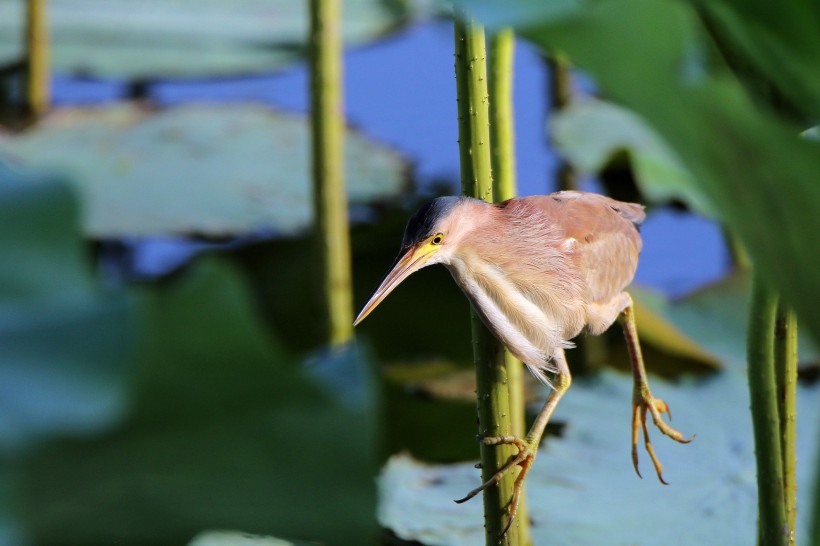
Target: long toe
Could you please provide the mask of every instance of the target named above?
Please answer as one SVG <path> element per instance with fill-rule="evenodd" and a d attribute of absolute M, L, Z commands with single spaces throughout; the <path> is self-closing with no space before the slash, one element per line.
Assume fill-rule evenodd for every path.
<path fill-rule="evenodd" d="M 505 535 L 511 527 L 517 515 L 521 495 L 523 487 L 524 480 L 530 469 L 534 461 L 535 455 L 533 454 L 520 463 L 521 470 L 515 481 L 508 514 L 508 521 L 501 533 L 501 538 Z"/>
<path fill-rule="evenodd" d="M 644 447 L 652 462 L 659 480 L 664 484 L 668 484 L 663 477 L 663 467 L 655 452 L 654 447 L 650 439 L 647 424 L 647 413 L 651 414 L 653 423 L 663 434 L 680 443 L 690 443 L 695 436 L 687 438 L 680 432 L 668 425 L 662 418 L 662 412 L 671 415 L 668 405 L 662 400 L 653 397 L 648 392 L 633 402 L 632 437 L 632 457 L 633 465 L 638 475 L 641 476 L 638 466 L 638 437 L 642 433 L 644 440 Z"/>
<path fill-rule="evenodd" d="M 695 436 L 687 437 L 683 434 L 666 423 L 662 418 L 662 414 L 666 413 L 671 421 L 671 411 L 668 405 L 662 399 L 651 397 L 650 394 L 645 402 L 647 408 L 651 414 L 655 425 L 662 433 L 676 441 L 683 444 L 691 442 Z"/>
<path fill-rule="evenodd" d="M 499 482 L 505 474 L 517 466 L 522 467 L 515 480 L 508 513 L 508 521 L 501 533 L 501 538 L 505 535 L 512 525 L 517 513 L 524 481 L 535 459 L 536 451 L 527 441 L 513 436 L 500 436 L 498 437 L 480 437 L 479 440 L 487 446 L 506 445 L 514 445 L 518 450 L 517 454 L 510 458 L 508 462 L 491 477 L 481 485 L 471 491 L 464 497 L 454 501 L 458 504 L 463 503 L 473 498 L 483 491 Z"/>
<path fill-rule="evenodd" d="M 529 444 L 525 441 L 513 436 L 500 436 L 498 437 L 479 437 L 479 440 L 486 445 L 490 446 L 501 445 L 514 445 L 518 450 L 517 454 L 511 457 L 509 461 L 490 478 L 478 487 L 470 491 L 465 497 L 453 501 L 460 504 L 471 499 L 489 487 L 498 483 L 504 475 L 516 466 L 520 465 L 529 458 L 534 458 L 535 452 L 530 448 Z"/>

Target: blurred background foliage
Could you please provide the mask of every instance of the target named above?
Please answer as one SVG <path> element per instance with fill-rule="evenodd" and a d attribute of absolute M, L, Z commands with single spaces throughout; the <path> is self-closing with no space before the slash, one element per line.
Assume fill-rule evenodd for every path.
<path fill-rule="evenodd" d="M 264 524 L 275 513 L 277 533 L 298 538 L 310 529 L 310 538 L 351 544 L 374 533 L 375 498 L 372 485 L 379 406 L 368 357 L 356 351 L 314 356 L 304 365 L 258 322 L 237 268 L 214 258 L 202 259 L 189 274 L 149 287 L 101 287 L 93 277 L 79 231 L 76 201 L 63 182 L 25 180 L 4 167 L 1 190 L 5 224 L 3 249 L 12 260 L 4 261 L 3 286 L 14 291 L 4 297 L 2 330 L 4 423 L 3 449 L 14 486 L 7 492 L 16 520 L 7 520 L 5 538 L 44 544 L 105 544 L 114 538 L 123 543 L 183 543 L 202 529 L 217 526 L 261 532 L 271 529 Z M 333 518 L 315 518 L 314 513 L 335 514 Z"/>
<path fill-rule="evenodd" d="M 120 0 L 109 2 L 83 0 L 79 2 L 54 2 L 49 5 L 50 34 L 54 69 L 62 73 L 80 74 L 86 77 L 115 78 L 138 81 L 178 78 L 209 78 L 270 72 L 304 58 L 307 52 L 308 3 L 288 0 L 242 0 L 228 4 L 212 0 L 200 1 L 194 11 L 187 2 L 154 0 L 136 4 Z M 348 45 L 367 43 L 404 23 L 413 15 L 411 3 L 402 0 L 347 0 L 344 4 L 344 39 Z M 25 1 L 5 0 L 0 5 L 0 65 L 24 56 L 23 26 Z"/>
<path fill-rule="evenodd" d="M 303 65 L 307 3 L 266 0 L 188 4 L 51 0 L 49 7 L 56 105 L 50 114 L 30 127 L 16 116 L 24 1 L 0 0 L 0 85 L 5 129 L 0 139 L 0 544 L 239 544 L 238 534 L 200 533 L 219 528 L 336 545 L 419 540 L 431 544 L 469 544 L 482 522 L 476 506 L 457 507 L 450 501 L 472 487 L 478 471 L 434 466 L 435 475 L 406 473 L 405 454 L 382 467 L 378 508 L 374 476 L 388 457 L 403 451 L 427 462 L 450 463 L 477 458 L 468 305 L 443 268 L 426 269 L 405 284 L 360 329 L 359 347 L 336 355 L 323 350 L 309 232 L 311 222 L 305 101 L 287 98 L 273 108 L 267 102 L 265 75 Z M 509 25 L 542 50 L 564 52 L 583 72 L 571 104 L 548 121 L 554 148 L 586 177 L 619 175 L 616 190 L 651 205 L 645 236 L 670 204 L 716 219 L 798 312 L 807 332 L 820 333 L 817 237 L 820 228 L 817 143 L 798 138 L 817 121 L 820 12 L 802 3 L 721 2 L 464 0 L 491 29 Z M 695 448 L 658 445 L 673 486 L 660 492 L 632 476 L 626 443 L 629 415 L 628 376 L 607 372 L 575 383 L 541 458 L 542 476 L 532 484 L 548 514 L 534 514 L 536 543 L 549 543 L 560 520 L 567 544 L 596 544 L 603 528 L 634 544 L 653 544 L 678 528 L 665 519 L 631 521 L 614 511 L 611 520 L 588 512 L 590 495 L 635 511 L 660 507 L 699 529 L 693 535 L 746 543 L 754 528 L 746 393 L 741 383 L 749 272 L 728 271 L 693 293 L 642 286 L 633 290 L 649 369 L 670 379 L 655 390 L 674 404 L 677 427 L 699 434 Z M 438 149 L 442 131 L 428 120 L 401 137 L 381 138 L 376 123 L 348 129 L 346 175 L 351 202 L 355 302 L 362 303 L 393 260 L 409 212 L 430 195 L 458 191 L 455 173 L 431 176 L 414 143 Z M 346 43 L 372 51 L 394 47 L 388 33 L 433 27 L 452 45 L 449 23 L 426 20 L 439 9 L 423 1 L 345 0 Z M 406 116 L 420 117 L 431 92 L 443 94 L 415 65 L 438 62 L 419 53 L 398 65 L 383 61 L 363 109 L 375 109 L 397 79 Z M 801 533 L 809 524 L 808 495 L 817 451 L 816 421 L 801 420 Z M 818 354 L 807 335 L 801 339 L 802 415 L 814 416 Z M 543 81 L 537 80 L 532 101 L 516 103 L 520 118 L 538 129 L 528 146 L 543 148 Z M 621 335 L 612 331 L 594 358 L 622 371 L 629 368 Z M 521 157 L 523 194 L 553 190 L 552 180 Z M 443 152 L 456 159 L 454 81 L 444 80 L 453 131 Z M 703 495 L 726 500 L 696 524 L 679 514 L 704 513 Z M 170 244 L 173 256 L 144 257 L 144 249 Z M 700 242 L 681 279 L 698 275 Z M 398 127 L 401 114 L 385 109 L 374 115 Z M 529 398 L 540 403 L 544 392 L 530 384 Z M 440 58 L 452 79 L 451 49 Z M 275 539 L 245 537 L 252 544 L 276 544 Z"/>
<path fill-rule="evenodd" d="M 77 186 L 84 204 L 83 226 L 85 234 L 96 239 L 188 233 L 214 237 L 224 237 L 265 230 L 282 235 L 295 235 L 308 230 L 311 222 L 309 166 L 309 121 L 306 117 L 278 112 L 260 104 L 187 104 L 159 110 L 122 102 L 95 108 L 64 108 L 24 133 L 4 142 L 4 149 L 22 162 L 59 166 Z M 407 162 L 397 152 L 352 130 L 348 131 L 345 164 L 349 191 L 353 205 L 385 199 L 407 189 Z"/>

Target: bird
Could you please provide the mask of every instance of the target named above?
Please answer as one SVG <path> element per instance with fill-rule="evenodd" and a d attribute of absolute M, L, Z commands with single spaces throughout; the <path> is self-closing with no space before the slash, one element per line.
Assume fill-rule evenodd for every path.
<path fill-rule="evenodd" d="M 571 340 L 585 330 L 594 336 L 605 331 L 623 314 L 623 327 L 631 363 L 633 382 L 631 431 L 631 459 L 639 478 L 638 443 L 641 434 L 659 480 L 665 485 L 662 466 L 649 439 L 647 412 L 661 433 L 682 444 L 692 441 L 663 420 L 664 413 L 671 417 L 669 406 L 651 393 L 640 347 L 632 298 L 625 290 L 634 278 L 643 242 L 638 227 L 646 217 L 643 205 L 618 201 L 595 192 L 564 191 L 491 203 L 464 196 L 442 196 L 423 205 L 407 222 L 398 258 L 353 322 L 356 327 L 406 278 L 424 267 L 439 263 L 446 267 L 485 325 L 527 368 L 551 387 L 546 401 L 524 439 L 513 436 L 479 437 L 486 446 L 510 444 L 518 451 L 493 477 L 455 502 L 465 502 L 496 483 L 515 466 L 521 467 L 514 484 L 504 535 L 516 516 L 523 482 L 534 461 L 543 433 L 558 403 L 571 385 L 572 378 L 564 352 L 573 346 Z"/>

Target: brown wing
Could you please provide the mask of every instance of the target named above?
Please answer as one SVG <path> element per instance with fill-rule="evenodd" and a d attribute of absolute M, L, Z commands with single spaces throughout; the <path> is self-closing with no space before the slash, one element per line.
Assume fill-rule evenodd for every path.
<path fill-rule="evenodd" d="M 643 242 L 636 226 L 644 220 L 645 214 L 642 205 L 622 202 L 598 194 L 570 191 L 564 191 L 545 196 L 534 196 L 521 199 L 539 208 L 553 225 L 563 230 L 567 249 L 572 249 L 577 254 L 580 277 L 586 280 L 587 296 L 590 302 L 606 303 L 619 294 L 633 280 Z"/>

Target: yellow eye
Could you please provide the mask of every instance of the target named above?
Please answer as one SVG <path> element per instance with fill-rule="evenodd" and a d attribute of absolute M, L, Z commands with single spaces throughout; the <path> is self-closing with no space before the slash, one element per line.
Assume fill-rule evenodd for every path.
<path fill-rule="evenodd" d="M 432 238 L 431 243 L 434 245 L 440 245 L 443 241 L 444 236 L 443 233 L 438 233 Z"/>

